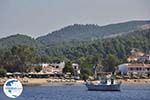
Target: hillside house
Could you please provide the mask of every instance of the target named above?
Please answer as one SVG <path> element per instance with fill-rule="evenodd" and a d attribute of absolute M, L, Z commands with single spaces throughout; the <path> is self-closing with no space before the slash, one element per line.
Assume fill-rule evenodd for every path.
<path fill-rule="evenodd" d="M 63 73 L 63 69 L 65 66 L 65 62 L 62 62 L 58 63 L 46 64 L 42 64 L 42 72 L 45 73 L 59 74 L 60 72 L 60 74 Z"/>
<path fill-rule="evenodd" d="M 142 64 L 136 64 L 129 63 L 125 64 L 122 64 L 118 66 L 119 73 L 120 72 L 123 74 L 134 73 L 138 73 L 149 74 L 150 72 L 150 64 L 144 64 L 140 63 Z"/>

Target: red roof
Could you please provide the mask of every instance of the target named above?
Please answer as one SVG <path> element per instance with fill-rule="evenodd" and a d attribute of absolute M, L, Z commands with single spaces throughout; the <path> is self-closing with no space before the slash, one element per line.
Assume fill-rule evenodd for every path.
<path fill-rule="evenodd" d="M 150 68 L 150 64 L 128 64 L 128 67 L 131 68 Z"/>

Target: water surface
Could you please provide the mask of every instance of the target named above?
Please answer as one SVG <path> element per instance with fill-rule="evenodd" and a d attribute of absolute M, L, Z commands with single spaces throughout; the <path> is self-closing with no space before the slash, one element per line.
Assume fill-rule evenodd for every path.
<path fill-rule="evenodd" d="M 16 100 L 150 100 L 150 84 L 128 84 L 120 86 L 122 87 L 120 92 L 115 91 L 111 92 L 105 91 L 88 91 L 86 87 L 83 85 L 72 85 L 52 86 L 25 86 L 23 92 L 21 96 L 13 100 Z M 13 99 L 9 99 L 11 98 L 6 97 L 2 90 L 2 87 L 0 87 L 0 100 L 11 100 Z"/>

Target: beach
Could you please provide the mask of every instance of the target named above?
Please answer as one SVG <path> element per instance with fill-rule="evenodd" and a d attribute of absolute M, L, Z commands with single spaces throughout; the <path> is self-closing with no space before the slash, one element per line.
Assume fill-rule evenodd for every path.
<path fill-rule="evenodd" d="M 150 79 L 118 79 L 117 81 L 121 82 L 123 84 L 150 84 Z"/>
<path fill-rule="evenodd" d="M 45 85 L 50 84 L 55 85 L 56 84 L 57 85 L 62 84 L 66 85 L 64 84 L 82 84 L 86 83 L 82 80 L 67 79 L 61 79 L 47 78 L 15 78 L 18 79 L 23 85 L 27 86 L 26 85 L 28 86 L 33 85 Z M 0 78 L 0 85 L 3 85 L 6 80 L 8 80 L 8 78 Z"/>
<path fill-rule="evenodd" d="M 28 85 L 26 86 L 35 85 L 61 85 L 59 84 L 64 85 L 79 84 L 85 84 L 85 81 L 81 80 L 67 79 L 48 78 L 28 78 L 24 77 L 26 78 L 15 78 L 18 79 L 24 86 Z M 121 82 L 123 84 L 150 84 L 150 79 L 117 79 L 117 82 Z M 8 81 L 8 78 L 0 78 L 0 85 L 2 86 L 7 79 Z"/>

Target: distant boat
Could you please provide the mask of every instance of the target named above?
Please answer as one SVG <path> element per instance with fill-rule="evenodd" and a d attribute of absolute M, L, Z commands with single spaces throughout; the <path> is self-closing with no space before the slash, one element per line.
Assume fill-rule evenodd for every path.
<path fill-rule="evenodd" d="M 113 78 L 110 79 L 104 78 L 100 80 L 99 79 L 98 83 L 87 82 L 86 84 L 86 88 L 87 87 L 89 91 L 120 91 L 120 87 L 121 83 L 117 83 Z"/>

